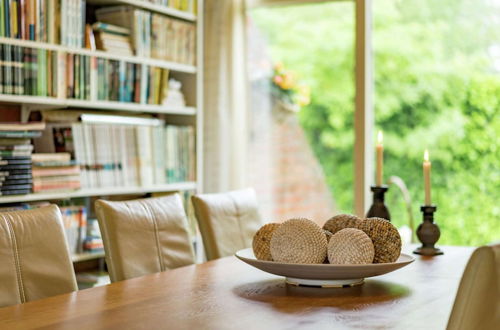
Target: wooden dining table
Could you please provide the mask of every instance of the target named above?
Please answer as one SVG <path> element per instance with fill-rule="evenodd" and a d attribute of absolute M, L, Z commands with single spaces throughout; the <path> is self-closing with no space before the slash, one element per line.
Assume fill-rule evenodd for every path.
<path fill-rule="evenodd" d="M 416 260 L 412 264 L 388 274 L 366 279 L 363 285 L 346 288 L 329 288 L 299 287 L 286 284 L 283 277 L 272 275 L 253 268 L 232 256 L 204 263 L 123 281 L 104 286 L 52 297 L 18 305 L 0 308 L 0 329 L 242 329 L 445 329 L 462 274 L 473 249 L 469 247 L 446 247 L 441 247 L 445 255 L 433 257 L 415 256 Z M 403 251 L 410 254 L 415 246 L 406 246 Z"/>

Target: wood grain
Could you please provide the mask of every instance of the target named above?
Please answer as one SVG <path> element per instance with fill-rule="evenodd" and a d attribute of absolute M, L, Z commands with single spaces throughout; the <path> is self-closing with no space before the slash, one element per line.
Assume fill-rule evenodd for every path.
<path fill-rule="evenodd" d="M 426 257 L 418 256 L 415 262 L 395 272 L 367 280 L 363 286 L 338 289 L 324 289 L 289 286 L 285 284 L 283 278 L 264 273 L 247 265 L 233 257 L 224 258 L 201 264 L 115 283 L 107 286 L 90 289 L 0 309 L 0 329 L 217 329 L 316 329 L 327 328 L 334 329 L 357 328 L 445 329 L 462 273 L 473 249 L 468 247 L 444 247 L 444 256 Z M 413 246 L 404 250 L 408 253 L 412 251 Z"/>

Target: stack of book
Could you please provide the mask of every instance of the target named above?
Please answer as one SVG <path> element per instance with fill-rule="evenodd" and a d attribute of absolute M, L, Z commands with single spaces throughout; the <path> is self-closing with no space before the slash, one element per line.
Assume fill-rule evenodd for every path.
<path fill-rule="evenodd" d="M 127 116 L 105 115 L 82 112 L 77 116 L 78 122 L 74 121 L 75 115 L 69 110 L 60 111 L 56 110 L 44 111 L 44 119 L 50 121 L 42 137 L 35 140 L 36 151 L 48 152 L 63 151 L 72 153 L 76 161 L 80 166 L 82 188 L 116 187 L 133 186 L 147 186 L 185 181 L 193 181 L 195 177 L 195 135 L 193 126 L 178 126 L 170 125 L 164 126 L 163 120 L 145 116 Z M 65 122 L 64 118 L 71 119 Z"/>
<path fill-rule="evenodd" d="M 84 42 L 85 6 L 86 0 L 4 0 L 0 2 L 0 36 L 5 37 L 44 42 L 64 45 L 72 47 L 82 47 Z"/>
<path fill-rule="evenodd" d="M 0 93 L 9 94 L 44 96 L 57 96 L 58 86 L 57 80 L 58 76 L 58 66 L 57 68 L 58 54 L 54 51 L 28 48 L 4 44 L 0 44 Z"/>
<path fill-rule="evenodd" d="M 27 194 L 32 191 L 32 169 L 31 158 L 33 147 L 30 139 L 41 136 L 41 132 L 45 127 L 45 123 L 0 123 L 0 195 L 14 195 Z"/>
<path fill-rule="evenodd" d="M 158 14 L 155 14 L 128 6 L 114 6 L 110 7 L 106 7 L 96 10 L 96 17 L 101 22 L 122 27 L 131 31 L 131 36 L 134 50 L 137 56 L 151 57 L 174 62 L 195 65 L 196 41 L 196 27 L 194 24 L 177 19 Z"/>
<path fill-rule="evenodd" d="M 132 56 L 133 52 L 132 47 L 130 41 L 130 30 L 119 26 L 108 24 L 100 22 L 96 22 L 91 26 L 94 32 L 96 45 L 97 49 L 106 51 L 122 55 Z"/>
<path fill-rule="evenodd" d="M 33 180 L 33 192 L 47 192 L 73 190 L 80 188 L 80 168 L 71 159 L 71 155 L 68 153 L 34 153 L 32 156 L 33 166 L 32 170 Z M 58 136 L 57 139 L 60 139 L 64 137 Z"/>

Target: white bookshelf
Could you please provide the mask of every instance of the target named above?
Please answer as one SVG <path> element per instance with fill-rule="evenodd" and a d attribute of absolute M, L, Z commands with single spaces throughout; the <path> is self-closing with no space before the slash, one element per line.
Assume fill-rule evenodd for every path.
<path fill-rule="evenodd" d="M 169 107 L 162 105 L 154 105 L 112 101 L 91 101 L 72 99 L 63 99 L 52 97 L 46 97 L 23 95 L 0 94 L 0 102 L 7 103 L 19 104 L 27 106 L 31 109 L 60 108 L 65 108 L 69 107 L 91 109 L 108 110 L 125 111 L 139 113 L 152 113 L 178 115 L 196 115 L 196 107 Z"/>
<path fill-rule="evenodd" d="M 83 189 L 73 191 L 42 193 L 33 193 L 25 195 L 0 196 L 0 205 L 15 203 L 23 203 L 41 201 L 53 201 L 84 197 L 122 195 L 141 195 L 149 193 L 184 191 L 194 191 L 198 193 L 202 191 L 202 173 L 203 113 L 202 109 L 203 101 L 202 91 L 203 87 L 202 65 L 203 59 L 203 0 L 197 0 L 198 14 L 178 10 L 140 0 L 87 0 L 88 4 L 109 5 L 126 5 L 184 20 L 196 25 L 197 41 L 196 66 L 157 59 L 135 56 L 129 56 L 96 50 L 69 47 L 56 44 L 10 38 L 0 37 L 0 44 L 55 51 L 59 53 L 75 54 L 120 61 L 156 67 L 170 70 L 173 76 L 183 82 L 183 90 L 188 106 L 184 107 L 171 107 L 163 105 L 140 104 L 127 102 L 105 101 L 23 95 L 0 94 L 0 104 L 19 105 L 22 112 L 22 118 L 26 119 L 30 111 L 46 109 L 62 109 L 66 108 L 87 109 L 94 111 L 124 111 L 133 114 L 147 113 L 160 115 L 167 123 L 178 124 L 190 124 L 196 126 L 196 181 L 146 186 L 114 187 Z M 104 257 L 104 252 L 75 254 L 71 257 L 74 262 L 89 260 Z"/>
<path fill-rule="evenodd" d="M 46 193 L 35 193 L 23 195 L 1 196 L 0 199 L 0 204 L 23 202 L 41 201 L 50 200 L 59 200 L 82 197 L 97 196 L 126 195 L 141 194 L 159 192 L 163 192 L 197 190 L 197 186 L 196 182 L 182 182 L 180 183 L 176 183 L 160 185 L 156 185 L 141 187 L 113 187 L 105 188 L 83 189 L 72 191 L 66 191 Z"/>
<path fill-rule="evenodd" d="M 178 18 L 185 20 L 194 22 L 197 18 L 195 14 L 188 12 L 178 10 L 164 6 L 155 4 L 142 0 L 89 0 L 86 2 L 93 4 L 100 4 L 127 5 L 162 14 Z"/>
<path fill-rule="evenodd" d="M 186 73 L 196 73 L 196 66 L 162 60 L 153 58 L 134 56 L 128 56 L 97 50 L 92 50 L 81 48 L 68 47 L 60 45 L 28 40 L 0 37 L 0 43 L 16 46 L 38 49 L 42 49 L 72 54 L 83 55 L 100 58 L 104 58 L 114 60 L 157 67 L 168 69 L 172 71 Z"/>

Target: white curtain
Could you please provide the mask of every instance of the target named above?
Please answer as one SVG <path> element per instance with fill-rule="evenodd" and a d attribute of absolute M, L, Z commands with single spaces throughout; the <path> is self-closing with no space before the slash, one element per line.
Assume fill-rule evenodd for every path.
<path fill-rule="evenodd" d="M 247 91 L 245 35 L 245 0 L 205 0 L 204 19 L 204 161 L 204 192 L 221 192 L 244 187 L 247 183 Z"/>

